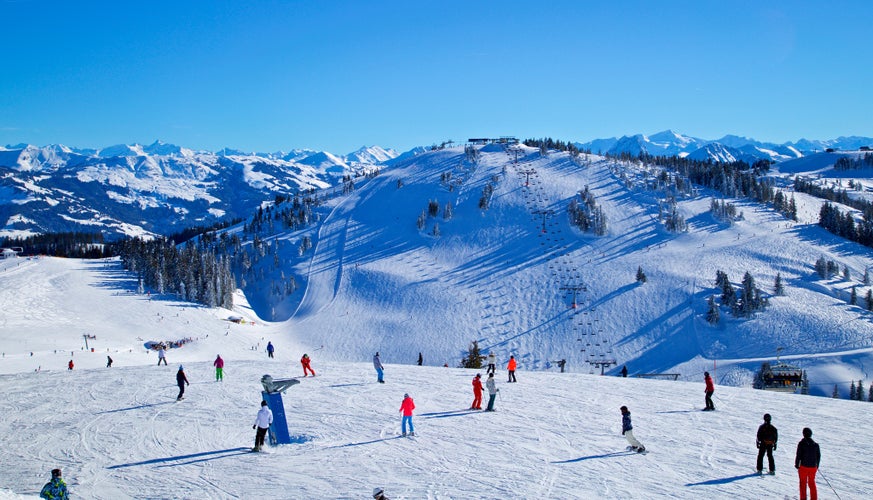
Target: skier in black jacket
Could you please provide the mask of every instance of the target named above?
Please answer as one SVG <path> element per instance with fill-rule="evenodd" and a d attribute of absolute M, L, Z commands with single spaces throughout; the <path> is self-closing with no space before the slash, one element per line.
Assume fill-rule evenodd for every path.
<path fill-rule="evenodd" d="M 808 483 L 811 500 L 817 500 L 817 490 L 815 481 L 815 477 L 820 461 L 820 449 L 818 444 L 811 439 L 812 431 L 808 428 L 804 428 L 802 432 L 804 438 L 798 443 L 795 460 L 795 466 L 798 471 L 800 483 L 800 500 L 807 500 L 806 489 Z"/>
<path fill-rule="evenodd" d="M 765 453 L 768 455 L 769 475 L 775 475 L 775 466 L 773 454 L 777 447 L 778 435 L 778 431 L 771 423 L 771 418 L 770 414 L 763 414 L 764 423 L 758 429 L 757 433 L 756 444 L 758 451 L 756 466 L 757 472 L 763 474 L 763 458 Z"/>

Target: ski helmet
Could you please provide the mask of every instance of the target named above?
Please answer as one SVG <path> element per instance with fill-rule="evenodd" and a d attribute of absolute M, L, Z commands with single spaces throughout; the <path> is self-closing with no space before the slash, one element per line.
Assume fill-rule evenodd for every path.
<path fill-rule="evenodd" d="M 183 371 L 183 367 L 181 364 L 179 367 L 179 371 Z"/>
<path fill-rule="evenodd" d="M 384 490 L 380 487 L 376 487 L 373 491 L 373 497 L 375 498 L 382 494 L 383 494 Z"/>

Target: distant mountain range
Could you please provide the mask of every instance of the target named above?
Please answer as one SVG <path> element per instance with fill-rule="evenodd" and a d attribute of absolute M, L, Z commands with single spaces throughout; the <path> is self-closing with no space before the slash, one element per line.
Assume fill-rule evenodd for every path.
<path fill-rule="evenodd" d="M 667 130 L 651 135 L 640 134 L 618 138 L 599 139 L 575 144 L 583 149 L 589 149 L 594 153 L 617 155 L 623 153 L 634 155 L 645 153 L 657 156 L 675 156 L 720 162 L 728 162 L 740 160 L 751 162 L 762 159 L 782 161 L 801 157 L 811 153 L 824 151 L 828 149 L 841 150 L 857 150 L 862 147 L 873 147 L 873 138 L 853 136 L 827 140 L 813 140 L 801 139 L 796 142 L 789 142 L 782 144 L 767 143 L 744 137 L 728 135 L 716 140 L 707 140 L 679 134 L 671 130 Z"/>
<path fill-rule="evenodd" d="M 387 167 L 425 152 L 427 148 L 419 147 L 401 154 L 378 146 L 364 147 L 343 156 L 307 149 L 269 153 L 249 152 L 225 148 L 217 152 L 199 151 L 158 141 L 148 145 L 123 144 L 97 149 L 80 149 L 59 145 L 41 147 L 24 144 L 0 147 L 0 236 L 16 236 L 62 231 L 103 232 L 108 240 L 127 235 L 169 234 L 194 225 L 210 225 L 222 219 L 248 216 L 263 203 L 274 199 L 277 194 L 288 195 L 301 190 L 335 187 L 345 175 L 357 175 L 376 166 Z M 781 162 L 828 149 L 853 150 L 873 145 L 873 139 L 864 137 L 842 137 L 831 140 L 802 140 L 779 145 L 731 135 L 713 141 L 687 136 L 669 130 L 651 135 L 640 134 L 618 138 L 599 139 L 575 145 L 595 153 L 678 156 L 719 162 L 769 160 Z"/>
<path fill-rule="evenodd" d="M 221 219 L 246 216 L 277 194 L 288 195 L 301 190 L 334 186 L 346 175 L 357 175 L 399 155 L 393 150 L 375 146 L 362 148 L 345 156 L 310 150 L 270 153 L 248 153 L 226 148 L 216 153 L 190 149 L 158 141 L 149 145 L 116 145 L 101 149 L 75 149 L 60 145 L 40 147 L 24 144 L 0 148 L 0 235 L 22 235 L 58 231 L 102 232 L 110 239 L 123 235 L 168 234 L 193 225 L 209 225 Z"/>

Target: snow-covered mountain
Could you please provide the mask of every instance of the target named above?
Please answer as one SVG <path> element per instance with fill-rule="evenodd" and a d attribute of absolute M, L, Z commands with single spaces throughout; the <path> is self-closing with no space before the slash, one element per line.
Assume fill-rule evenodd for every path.
<path fill-rule="evenodd" d="M 60 231 L 104 232 L 109 239 L 119 235 L 166 234 L 194 225 L 207 225 L 223 218 L 244 217 L 277 194 L 287 195 L 303 189 L 322 188 L 336 184 L 345 175 L 357 175 L 369 166 L 397 156 L 396 152 L 374 146 L 351 153 L 349 161 L 329 153 L 304 150 L 272 154 L 248 153 L 226 148 L 216 153 L 194 150 L 157 141 L 149 145 L 117 145 L 95 150 L 79 150 L 60 145 L 41 147 L 23 145 L 0 148 L 0 234 L 16 235 Z"/>
<path fill-rule="evenodd" d="M 729 161 L 724 158 L 734 158 L 753 162 L 760 159 L 765 159 L 778 162 L 798 158 L 806 154 L 827 149 L 854 151 L 863 146 L 873 147 L 873 138 L 855 136 L 813 141 L 802 139 L 795 143 L 789 142 L 782 144 L 768 143 L 745 137 L 733 135 L 727 135 L 717 140 L 708 140 L 687 136 L 668 130 L 647 136 L 642 134 L 608 139 L 599 139 L 577 144 L 581 149 L 616 155 L 623 153 L 634 155 L 644 153 L 656 156 L 690 156 L 698 160 Z"/>

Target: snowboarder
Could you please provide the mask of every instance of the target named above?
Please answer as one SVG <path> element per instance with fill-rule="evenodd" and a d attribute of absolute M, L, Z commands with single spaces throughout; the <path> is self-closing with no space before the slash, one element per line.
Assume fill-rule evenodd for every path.
<path fill-rule="evenodd" d="M 803 438 L 797 445 L 795 461 L 795 467 L 798 471 L 799 476 L 800 500 L 807 500 L 806 490 L 808 485 L 811 500 L 817 500 L 817 489 L 815 481 L 815 477 L 820 461 L 820 449 L 818 444 L 811 439 L 812 433 L 811 428 L 804 428 L 802 432 Z"/>
<path fill-rule="evenodd" d="M 179 387 L 179 393 L 177 397 L 177 401 L 184 399 L 183 396 L 185 388 L 185 385 L 190 385 L 188 380 L 183 370 L 183 366 L 181 364 L 176 375 L 177 384 Z"/>
<path fill-rule="evenodd" d="M 218 355 L 214 362 L 214 366 L 216 370 L 216 381 L 223 381 L 223 374 L 224 360 Z"/>
<path fill-rule="evenodd" d="M 513 355 L 511 355 L 507 366 L 508 374 L 508 383 L 516 382 L 515 372 L 517 364 L 515 359 Z"/>
<path fill-rule="evenodd" d="M 758 452 L 756 465 L 756 469 L 759 474 L 763 474 L 763 458 L 765 453 L 767 454 L 769 470 L 769 475 L 775 475 L 775 466 L 773 454 L 777 447 L 778 435 L 778 431 L 771 423 L 771 414 L 764 414 L 763 418 L 764 422 L 758 429 L 756 439 L 756 445 L 758 448 Z"/>
<path fill-rule="evenodd" d="M 162 361 L 166 367 L 167 363 L 165 355 L 165 349 L 163 345 L 161 345 L 158 350 L 158 366 L 160 366 Z"/>
<path fill-rule="evenodd" d="M 496 355 L 492 352 L 488 354 L 487 359 L 488 362 L 487 367 L 486 373 L 494 374 L 496 371 Z"/>
<path fill-rule="evenodd" d="M 74 368 L 74 363 L 72 359 L 68 362 L 68 370 L 73 370 Z"/>
<path fill-rule="evenodd" d="M 470 408 L 472 410 L 481 410 L 481 406 L 482 394 L 483 388 L 481 380 L 481 374 L 476 374 L 472 381 L 473 391 L 474 395 L 474 399 L 472 404 Z"/>
<path fill-rule="evenodd" d="M 711 398 L 714 392 L 714 384 L 709 372 L 704 372 L 705 386 L 705 405 L 704 411 L 710 411 L 715 410 L 713 402 Z"/>
<path fill-rule="evenodd" d="M 494 373 L 490 373 L 486 382 L 486 386 L 488 390 L 489 394 L 489 399 L 487 407 L 485 411 L 494 411 L 494 404 L 496 397 L 498 391 L 500 390 L 496 388 L 496 382 L 494 378 Z"/>
<path fill-rule="evenodd" d="M 402 436 L 404 437 L 408 435 L 406 429 L 408 424 L 410 433 L 409 434 L 410 436 L 414 436 L 414 428 L 412 420 L 413 411 L 415 407 L 413 399 L 406 393 L 402 402 L 399 410 L 402 414 Z"/>
<path fill-rule="evenodd" d="M 626 406 L 621 406 L 620 410 L 622 415 L 622 432 L 629 444 L 631 450 L 641 453 L 645 451 L 645 447 L 633 436 L 633 428 L 631 420 L 631 414 Z"/>
<path fill-rule="evenodd" d="M 375 369 L 377 373 L 377 379 L 379 383 L 384 383 L 383 374 L 384 369 L 382 364 L 380 358 L 379 352 L 376 352 L 373 358 L 373 364 Z"/>
<path fill-rule="evenodd" d="M 423 357 L 421 352 L 420 351 L 418 358 L 417 364 L 418 366 L 422 366 L 423 362 Z"/>
<path fill-rule="evenodd" d="M 621 376 L 625 378 L 627 377 L 628 371 L 626 365 L 624 365 L 621 371 Z"/>
<path fill-rule="evenodd" d="M 107 355 L 107 368 L 111 367 L 113 363 L 113 361 L 111 357 Z"/>
<path fill-rule="evenodd" d="M 262 400 L 260 409 L 257 414 L 255 422 L 252 427 L 252 429 L 256 429 L 255 445 L 251 451 L 259 452 L 264 444 L 265 438 L 268 430 L 273 421 L 273 416 L 272 411 L 268 408 L 268 404 L 266 400 Z"/>
<path fill-rule="evenodd" d="M 272 341 L 268 341 L 267 349 L 268 357 L 270 358 L 274 358 L 274 347 L 271 342 Z"/>
<path fill-rule="evenodd" d="M 54 469 L 50 472 L 52 476 L 50 481 L 44 485 L 40 493 L 40 498 L 51 500 L 66 500 L 69 498 L 66 484 L 62 478 L 62 474 L 61 469 Z"/>
<path fill-rule="evenodd" d="M 307 370 L 314 376 L 316 375 L 314 371 L 311 367 L 310 365 L 310 361 L 311 361 L 308 355 L 309 354 L 304 354 L 300 361 L 303 368 L 305 378 L 307 375 Z"/>
<path fill-rule="evenodd" d="M 373 498 L 376 500 L 390 500 L 384 494 L 384 489 L 380 487 L 376 487 L 373 491 Z"/>

